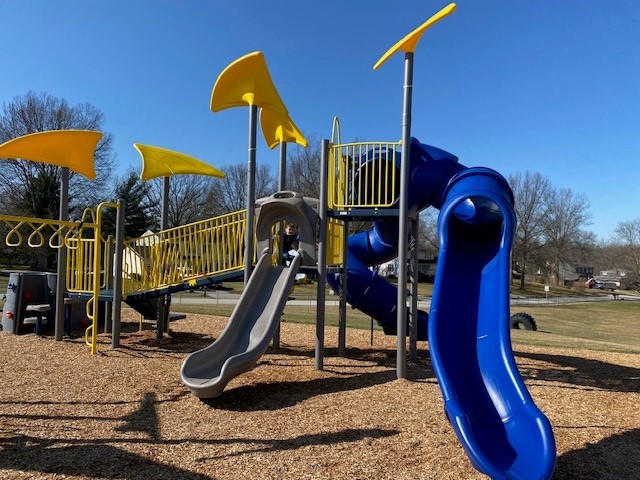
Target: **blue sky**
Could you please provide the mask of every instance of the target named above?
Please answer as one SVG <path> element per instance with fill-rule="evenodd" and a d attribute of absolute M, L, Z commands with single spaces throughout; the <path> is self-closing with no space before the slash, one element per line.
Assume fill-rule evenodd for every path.
<path fill-rule="evenodd" d="M 0 75 L 0 103 L 6 103 L 32 89 L 66 99 L 71 103 L 89 102 L 105 113 L 107 130 L 113 134 L 120 171 L 141 166 L 133 142 L 155 145 L 191 154 L 217 167 L 247 161 L 248 109 L 236 108 L 214 113 L 209 110 L 210 92 L 219 73 L 232 61 L 252 51 L 262 50 L 275 84 L 294 121 L 305 134 L 328 139 L 334 115 L 340 117 L 343 140 L 400 140 L 404 58 L 397 54 L 375 72 L 371 67 L 389 47 L 449 2 L 428 0 L 325 0 L 321 2 L 218 0 L 0 0 L 2 71 Z M 506 176 L 513 172 L 536 171 L 548 177 L 556 188 L 569 188 L 588 197 L 593 221 L 589 228 L 606 241 L 618 222 L 640 217 L 640 28 L 640 3 L 636 0 L 539 0 L 533 1 L 459 0 L 457 11 L 425 33 L 415 53 L 412 134 L 420 140 L 456 154 L 464 165 L 491 167 Z M 259 134 L 257 161 L 277 167 L 278 150 L 269 150 Z"/>

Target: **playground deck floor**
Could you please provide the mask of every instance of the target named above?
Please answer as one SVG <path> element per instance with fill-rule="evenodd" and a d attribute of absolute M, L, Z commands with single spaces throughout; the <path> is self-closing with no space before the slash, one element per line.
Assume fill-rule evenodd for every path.
<path fill-rule="evenodd" d="M 224 327 L 225 318 L 190 315 L 171 324 L 172 336 L 158 343 L 150 326 L 138 333 L 134 320 L 123 325 L 122 347 L 111 350 L 109 336 L 101 335 L 98 355 L 90 356 L 81 338 L 57 342 L 50 337 L 0 334 L 0 393 L 0 478 L 7 479 L 379 479 L 486 479 L 472 468 L 442 412 L 442 399 L 423 343 L 418 364 L 408 366 L 408 379 L 395 379 L 395 338 L 376 333 L 371 347 L 368 331 L 348 330 L 346 359 L 335 356 L 337 330 L 326 328 L 327 346 L 324 371 L 314 369 L 314 326 L 284 323 L 280 351 L 268 351 L 255 369 L 233 380 L 221 398 L 205 402 L 193 397 L 180 382 L 179 367 L 187 354 L 210 343 Z M 640 468 L 640 355 L 515 346 L 516 360 L 533 397 L 552 422 L 559 451 L 554 479 L 637 479 Z"/>

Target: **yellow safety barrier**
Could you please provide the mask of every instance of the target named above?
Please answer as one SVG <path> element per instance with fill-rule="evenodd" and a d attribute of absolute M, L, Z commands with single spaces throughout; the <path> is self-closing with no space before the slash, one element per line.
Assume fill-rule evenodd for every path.
<path fill-rule="evenodd" d="M 246 210 L 233 213 L 162 231 L 158 233 L 125 241 L 123 268 L 124 288 L 126 293 L 152 290 L 182 283 L 194 283 L 199 279 L 235 271 L 241 271 L 244 267 L 244 239 L 246 224 Z"/>
<path fill-rule="evenodd" d="M 5 235 L 5 244 L 9 247 L 17 247 L 25 245 L 32 248 L 38 248 L 47 246 L 51 248 L 59 248 L 64 244 L 65 238 L 72 231 L 77 230 L 79 226 L 77 222 L 55 220 L 32 217 L 26 217 L 6 215 L 0 215 L 0 221 L 7 229 Z"/>
<path fill-rule="evenodd" d="M 8 229 L 4 235 L 6 245 L 12 247 L 27 246 L 33 248 L 49 247 L 57 249 L 67 247 L 66 280 L 67 291 L 92 294 L 91 298 L 87 303 L 87 316 L 91 323 L 85 333 L 85 341 L 90 346 L 92 355 L 97 351 L 97 299 L 104 284 L 103 266 L 110 264 L 104 256 L 106 242 L 101 235 L 101 213 L 106 208 L 119 208 L 118 204 L 105 202 L 97 206 L 95 216 L 91 209 L 86 209 L 80 222 L 65 221 L 27 217 L 0 215 L 0 222 Z"/>
<path fill-rule="evenodd" d="M 83 229 L 91 228 L 93 231 L 93 242 L 92 269 L 93 273 L 92 284 L 92 298 L 87 302 L 86 309 L 87 316 L 90 323 L 89 327 L 85 330 L 85 342 L 90 348 L 92 356 L 97 352 L 98 317 L 99 297 L 102 284 L 101 277 L 101 268 L 104 265 L 110 265 L 110 263 L 104 263 L 102 255 L 102 246 L 104 243 L 101 233 L 102 217 L 103 211 L 108 208 L 119 208 L 119 203 L 103 202 L 96 207 L 96 222 L 92 227 L 83 223 Z"/>
<path fill-rule="evenodd" d="M 336 219 L 330 218 L 328 223 L 327 236 L 326 263 L 329 266 L 334 266 L 341 265 L 344 260 L 344 244 L 345 226 L 344 222 Z"/>
<path fill-rule="evenodd" d="M 96 236 L 96 230 L 101 233 L 102 229 L 98 223 L 92 210 L 88 209 L 84 213 L 78 229 L 73 235 L 69 235 L 66 239 L 67 252 L 66 275 L 66 287 L 68 291 L 76 293 L 93 293 Z M 104 271 L 105 267 L 111 264 L 110 260 L 106 258 L 107 252 L 107 242 L 100 233 L 98 238 L 100 242 L 100 249 L 98 254 L 102 256 L 98 272 L 100 288 L 106 288 L 106 276 Z M 117 207 L 117 204 L 106 203 L 100 208 Z"/>
<path fill-rule="evenodd" d="M 358 142 L 351 143 L 331 145 L 329 156 L 328 190 L 329 194 L 328 205 L 330 209 L 339 210 L 355 208 L 384 208 L 392 206 L 395 202 L 399 191 L 399 179 L 398 168 L 396 163 L 400 142 Z"/>

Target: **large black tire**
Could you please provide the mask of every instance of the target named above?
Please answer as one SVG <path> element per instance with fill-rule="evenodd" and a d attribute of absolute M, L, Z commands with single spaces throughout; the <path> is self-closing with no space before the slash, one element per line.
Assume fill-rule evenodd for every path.
<path fill-rule="evenodd" d="M 512 329 L 537 330 L 537 326 L 535 321 L 533 317 L 529 314 L 523 312 L 519 312 L 514 314 L 510 317 L 510 325 Z"/>

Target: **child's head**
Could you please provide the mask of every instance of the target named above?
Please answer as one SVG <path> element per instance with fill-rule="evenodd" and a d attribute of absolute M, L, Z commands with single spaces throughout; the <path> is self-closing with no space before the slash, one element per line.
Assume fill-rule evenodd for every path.
<path fill-rule="evenodd" d="M 285 229 L 284 231 L 286 235 L 294 235 L 295 233 L 295 227 L 292 223 L 288 223 L 285 225 Z"/>

